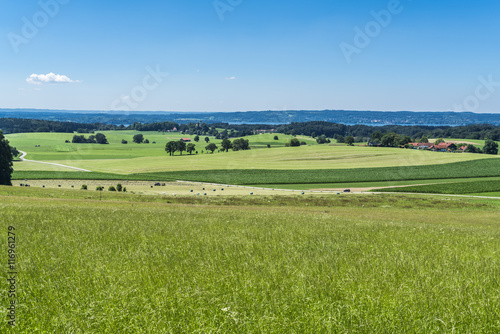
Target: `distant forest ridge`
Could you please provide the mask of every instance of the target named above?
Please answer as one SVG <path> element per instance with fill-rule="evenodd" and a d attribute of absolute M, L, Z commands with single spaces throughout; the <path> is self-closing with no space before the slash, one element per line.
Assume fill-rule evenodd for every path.
<path fill-rule="evenodd" d="M 376 131 L 394 133 L 412 138 L 421 138 L 425 136 L 430 138 L 490 139 L 500 141 L 500 126 L 489 124 L 471 124 L 463 126 L 436 126 L 414 125 L 410 126 L 394 125 L 375 126 L 365 125 L 348 125 L 322 121 L 296 122 L 289 124 L 274 125 L 264 124 L 241 124 L 193 122 L 179 124 L 175 122 L 168 121 L 142 124 L 138 122 L 126 126 L 100 123 L 87 123 L 67 122 L 34 119 L 0 118 L 0 128 L 5 134 L 14 133 L 45 132 L 74 133 L 94 133 L 95 131 L 118 130 L 155 131 L 164 132 L 173 131 L 193 135 L 210 135 L 220 139 L 234 138 L 266 132 L 283 133 L 293 135 L 305 135 L 313 137 L 322 137 L 339 139 L 339 137 L 352 136 L 358 139 L 358 142 L 365 141 Z"/>
<path fill-rule="evenodd" d="M 315 111 L 307 110 L 271 111 L 225 112 L 163 112 L 87 111 L 55 110 L 27 109 L 0 109 L 0 118 L 15 118 L 48 120 L 64 122 L 93 123 L 99 123 L 113 125 L 129 125 L 137 122 L 142 124 L 163 122 L 167 121 L 182 124 L 202 122 L 209 124 L 219 123 L 238 124 L 271 124 L 276 125 L 316 121 L 324 121 L 334 123 L 350 125 L 370 125 L 374 126 L 393 125 L 457 126 L 476 124 L 485 124 L 500 125 L 500 114 L 481 114 L 469 112 L 419 112 L 401 111 L 395 112 L 373 111 L 327 110 L 319 110 Z"/>

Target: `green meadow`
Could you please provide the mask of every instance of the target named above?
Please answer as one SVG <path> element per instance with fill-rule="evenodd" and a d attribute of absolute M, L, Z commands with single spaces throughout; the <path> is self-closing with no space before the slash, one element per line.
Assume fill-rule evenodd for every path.
<path fill-rule="evenodd" d="M 85 200 L 69 197 L 67 191 L 49 189 L 52 198 L 23 197 L 27 189 L 10 187 L 8 196 L 1 192 L 2 231 L 15 227 L 18 277 L 16 304 L 17 325 L 12 331 L 4 320 L 0 324 L 1 333 L 171 333 L 264 332 L 268 333 L 329 332 L 371 333 L 376 332 L 407 333 L 491 333 L 500 331 L 500 299 L 498 293 L 498 253 L 500 249 L 499 202 L 494 201 L 397 195 L 275 196 L 195 199 L 186 197 L 157 197 L 116 194 L 113 200 Z M 0 295 L 2 318 L 6 319 L 7 292 Z M 0 248 L 7 250 L 7 232 L 0 240 Z"/>
<path fill-rule="evenodd" d="M 224 170 L 247 169 L 285 170 L 324 169 L 347 169 L 389 167 L 422 166 L 497 158 L 492 156 L 475 154 L 460 154 L 429 152 L 394 148 L 379 148 L 356 146 L 351 147 L 344 145 L 317 145 L 313 138 L 298 138 L 308 144 L 300 147 L 283 147 L 292 137 L 278 134 L 279 140 L 273 141 L 274 135 L 266 134 L 247 137 L 253 150 L 234 152 L 217 152 L 210 154 L 203 152 L 206 145 L 203 135 L 199 143 L 194 143 L 199 154 L 188 155 L 188 154 L 169 156 L 164 149 L 166 142 L 184 137 L 194 138 L 195 137 L 174 133 L 142 132 L 151 144 L 132 144 L 133 135 L 139 133 L 134 131 L 103 131 L 110 143 L 109 145 L 89 144 L 65 144 L 64 140 L 71 140 L 73 134 L 40 133 L 16 134 L 7 136 L 12 145 L 28 153 L 26 159 L 62 164 L 102 173 L 125 174 L 151 173 L 174 171 Z M 60 171 L 68 170 L 63 167 L 27 162 L 15 162 L 15 171 L 45 170 Z M 211 139 L 210 141 L 220 145 L 220 140 Z M 129 144 L 121 144 L 122 139 L 128 140 Z M 268 143 L 272 148 L 267 148 Z"/>

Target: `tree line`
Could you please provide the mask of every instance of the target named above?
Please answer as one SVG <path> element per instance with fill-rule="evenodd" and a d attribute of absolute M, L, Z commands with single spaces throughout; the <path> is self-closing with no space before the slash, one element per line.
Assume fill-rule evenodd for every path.
<path fill-rule="evenodd" d="M 327 138 L 337 138 L 351 136 L 357 138 L 370 138 L 371 134 L 377 131 L 383 132 L 392 132 L 404 136 L 408 136 L 412 138 L 419 138 L 423 137 L 434 138 L 442 138 L 475 139 L 481 140 L 490 139 L 496 141 L 500 141 L 500 126 L 485 124 L 475 124 L 464 126 L 451 127 L 449 126 L 409 126 L 389 125 L 380 127 L 363 125 L 348 125 L 318 121 L 312 121 L 314 122 L 294 123 L 278 126 L 276 132 L 292 135 L 302 135 L 315 137 L 323 135 Z"/>
<path fill-rule="evenodd" d="M 221 149 L 214 143 L 209 143 L 209 138 L 206 136 L 205 140 L 207 144 L 205 147 L 206 151 L 212 154 L 217 150 L 228 152 L 230 149 L 234 151 L 246 150 L 250 150 L 249 139 L 239 138 L 232 141 L 228 139 L 223 139 L 221 143 Z M 198 154 L 195 143 L 187 143 L 181 139 L 177 141 L 170 141 L 166 143 L 165 150 L 171 156 L 178 152 L 182 155 L 182 152 L 186 151 L 190 155 L 194 152 Z M 198 136 L 198 140 L 194 140 L 197 142 L 200 140 Z"/>
<path fill-rule="evenodd" d="M 217 139 L 224 139 L 242 137 L 252 135 L 258 130 L 266 129 L 271 129 L 274 127 L 267 125 L 232 125 L 227 123 L 207 124 L 202 122 L 183 124 L 167 121 L 144 124 L 136 122 L 127 126 L 123 125 L 118 125 L 98 123 L 84 123 L 31 119 L 5 118 L 0 118 L 0 128 L 5 134 L 12 133 L 24 133 L 37 132 L 76 133 L 85 134 L 93 133 L 97 131 L 116 130 L 127 130 L 148 131 L 169 132 L 173 131 L 193 135 L 213 136 Z"/>
<path fill-rule="evenodd" d="M 87 139 L 84 135 L 74 135 L 72 139 L 72 143 L 85 143 L 96 144 L 94 143 L 101 144 L 109 144 L 107 139 L 105 135 L 101 133 L 98 133 L 94 135 L 90 135 Z"/>
<path fill-rule="evenodd" d="M 371 134 L 368 145 L 372 146 L 391 147 L 396 147 L 415 148 L 409 143 L 429 143 L 429 140 L 427 136 L 412 138 L 407 135 L 403 135 L 390 131 L 383 133 L 379 129 Z M 481 148 L 469 143 L 459 143 L 455 146 L 460 147 L 466 146 L 464 152 L 469 153 L 491 154 L 496 155 L 498 154 L 498 145 L 493 139 L 486 139 L 484 147 L 481 150 Z M 432 144 L 436 145 L 445 142 L 444 138 L 439 138 Z"/>

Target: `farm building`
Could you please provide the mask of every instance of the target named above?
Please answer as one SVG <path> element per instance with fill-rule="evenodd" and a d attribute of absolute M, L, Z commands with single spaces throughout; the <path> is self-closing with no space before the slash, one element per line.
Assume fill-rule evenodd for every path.
<path fill-rule="evenodd" d="M 181 138 L 182 141 L 187 142 L 191 142 L 191 139 L 189 138 Z"/>
<path fill-rule="evenodd" d="M 438 145 L 434 145 L 432 149 L 434 151 L 446 152 L 449 151 L 455 151 L 457 150 L 457 146 L 453 143 L 446 143 L 442 142 L 444 143 L 439 143 Z"/>
<path fill-rule="evenodd" d="M 408 143 L 411 145 L 416 149 L 429 150 L 440 152 L 456 151 L 458 149 L 457 148 L 456 144 L 452 143 L 446 143 L 444 142 L 437 145 L 430 143 Z"/>
<path fill-rule="evenodd" d="M 409 144 L 414 146 L 414 148 L 418 149 L 431 150 L 433 148 L 434 144 L 430 143 L 409 143 Z"/>

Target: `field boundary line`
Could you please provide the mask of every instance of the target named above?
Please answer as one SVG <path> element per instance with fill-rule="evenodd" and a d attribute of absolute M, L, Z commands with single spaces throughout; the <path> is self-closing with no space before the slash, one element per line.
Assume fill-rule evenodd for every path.
<path fill-rule="evenodd" d="M 395 195 L 399 194 L 408 195 L 419 195 L 434 196 L 455 197 L 470 198 L 485 199 L 489 199 L 500 200 L 500 197 L 484 196 L 474 196 L 462 194 L 447 194 L 427 193 L 421 193 L 401 192 L 365 192 L 363 193 L 372 194 L 391 194 Z"/>

